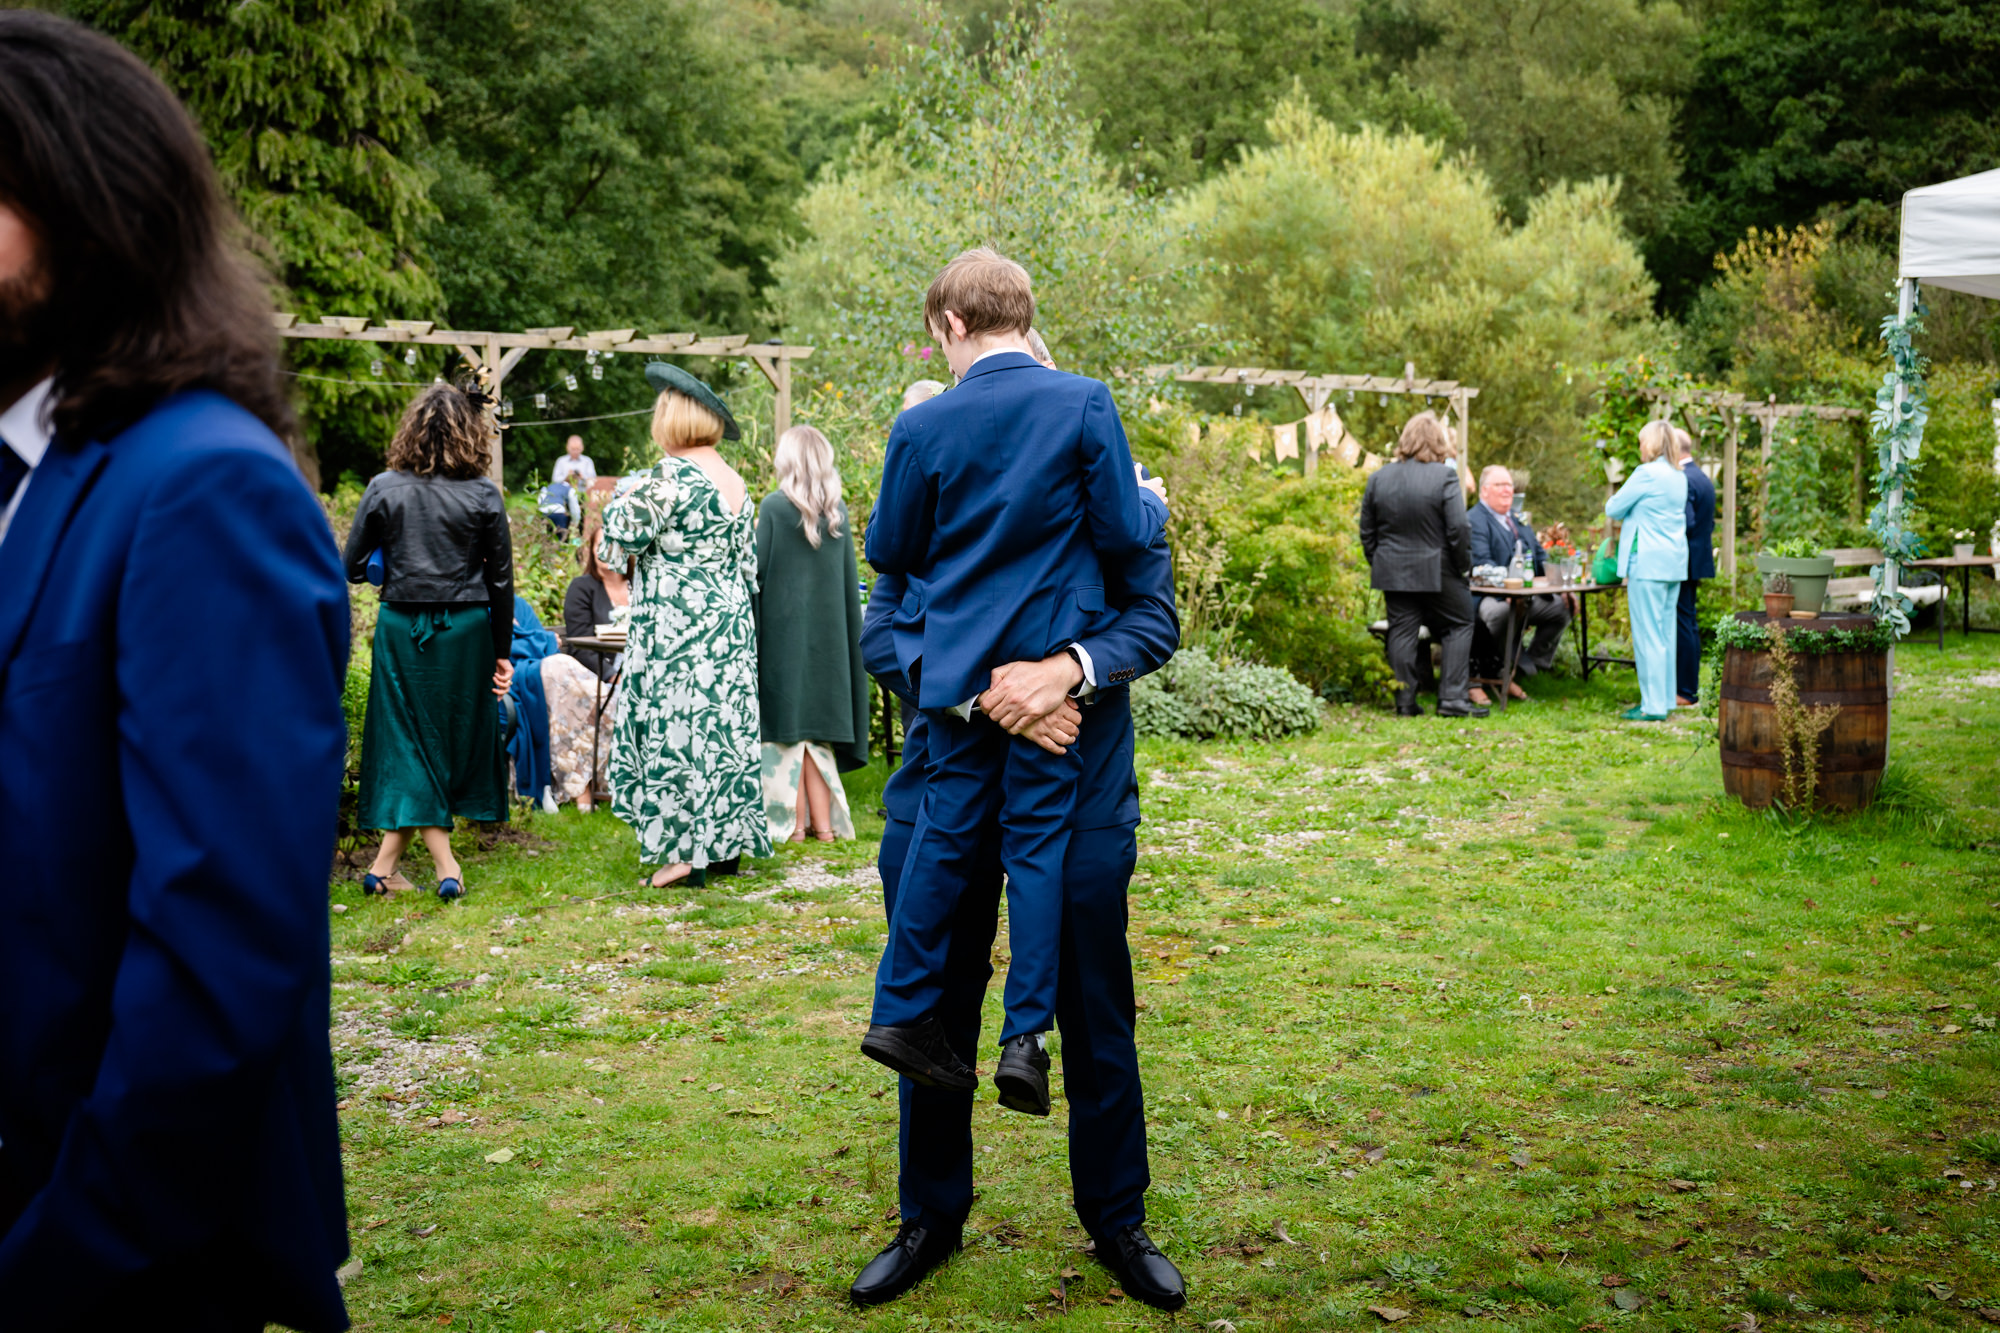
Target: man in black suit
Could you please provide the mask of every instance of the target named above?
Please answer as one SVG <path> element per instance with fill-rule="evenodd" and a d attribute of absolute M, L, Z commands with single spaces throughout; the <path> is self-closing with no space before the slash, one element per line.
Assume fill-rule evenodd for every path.
<path fill-rule="evenodd" d="M 1701 643 L 1696 608 L 1699 581 L 1715 576 L 1713 542 L 1717 505 L 1714 483 L 1694 461 L 1692 436 L 1677 428 L 1674 433 L 1679 464 L 1688 482 L 1686 514 L 1689 566 L 1688 578 L 1680 585 L 1677 618 L 1677 706 L 1694 707 L 1698 702 Z"/>
<path fill-rule="evenodd" d="M 1471 559 L 1466 512 L 1448 428 L 1428 410 L 1411 419 L 1401 434 L 1395 460 L 1368 478 L 1360 511 L 1359 534 L 1371 571 L 1371 587 L 1384 592 L 1388 615 L 1387 653 L 1398 682 L 1397 713 L 1403 716 L 1417 715 L 1419 628 L 1424 626 L 1442 649 L 1438 715 L 1453 717 L 1485 717 L 1487 709 L 1473 705 L 1468 694 L 1473 611 L 1468 582 Z"/>
<path fill-rule="evenodd" d="M 1508 469 L 1495 465 L 1483 469 L 1480 480 L 1480 503 L 1473 507 L 1469 521 L 1473 565 L 1509 566 L 1518 544 L 1530 562 L 1532 575 L 1545 573 L 1545 555 L 1530 525 L 1513 519 L 1514 482 Z M 1533 627 L 1535 636 L 1516 662 L 1516 678 L 1530 678 L 1548 668 L 1573 615 L 1568 596 L 1550 594 L 1529 598 L 1523 633 Z M 1477 617 L 1502 653 L 1510 631 L 1511 599 L 1496 597 L 1478 598 Z M 1525 691 L 1514 682 L 1510 697 L 1526 699 Z"/>

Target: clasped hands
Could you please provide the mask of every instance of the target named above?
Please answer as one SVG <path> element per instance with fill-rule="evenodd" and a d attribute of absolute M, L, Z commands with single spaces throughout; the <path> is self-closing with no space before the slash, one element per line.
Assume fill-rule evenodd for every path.
<path fill-rule="evenodd" d="M 1021 661 L 1006 663 L 992 672 L 990 687 L 977 697 L 978 707 L 995 723 L 1012 734 L 1024 736 L 1052 754 L 1064 754 L 1079 732 L 1080 712 L 1070 693 L 1083 682 L 1082 668 L 1072 655 L 1064 652 L 1035 662 Z"/>

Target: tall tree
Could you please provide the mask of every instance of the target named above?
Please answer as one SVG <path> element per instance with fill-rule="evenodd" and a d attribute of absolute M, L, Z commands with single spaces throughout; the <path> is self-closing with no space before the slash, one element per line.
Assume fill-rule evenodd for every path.
<path fill-rule="evenodd" d="M 1672 306 L 1684 302 L 1712 271 L 1712 259 L 1752 228 L 1796 227 L 1827 211 L 1884 212 L 1909 188 L 2000 166 L 2000 0 L 1735 0 L 1721 8 L 1703 30 L 1694 83 L 1677 126 L 1689 199 L 1653 256 Z"/>
<path fill-rule="evenodd" d="M 1098 122 L 1098 148 L 1109 160 L 1120 163 L 1126 180 L 1143 188 L 1183 188 L 1233 163 L 1244 147 L 1269 143 L 1264 125 L 1276 100 L 1296 89 L 1312 99 L 1325 115 L 1345 125 L 1365 120 L 1440 134 L 1460 128 L 1438 99 L 1419 93 L 1399 78 L 1376 79 L 1372 60 L 1355 55 L 1353 20 L 1319 0 L 1273 0 L 1247 5 L 1225 0 L 1077 0 L 1068 7 L 1071 56 L 1077 73 L 1077 110 Z"/>
<path fill-rule="evenodd" d="M 723 46 L 706 5 L 675 0 L 404 0 L 417 32 L 417 69 L 442 96 L 421 161 L 436 174 L 437 220 L 428 233 L 451 320 L 460 327 L 507 329 L 555 325 L 755 333 L 769 329 L 762 293 L 781 242 L 795 225 L 799 172 L 785 149 L 782 120 L 764 95 L 763 71 L 742 49 Z M 583 415 L 625 407 L 647 394 L 636 358 L 619 358 L 600 382 L 584 378 L 569 392 L 561 375 L 582 370 L 576 358 L 552 353 L 530 357 L 512 380 L 517 413 L 507 452 L 510 479 L 560 452 L 564 430 L 533 430 L 525 394 L 545 385 L 554 390 L 544 417 Z M 644 433 L 641 426 L 620 422 L 595 428 L 609 457 Z"/>
<path fill-rule="evenodd" d="M 1373 0 L 1363 8 L 1361 45 L 1404 60 L 1409 79 L 1447 102 L 1463 126 L 1451 143 L 1473 149 L 1512 218 L 1525 219 L 1531 201 L 1555 184 L 1611 177 L 1620 181 L 1620 209 L 1629 227 L 1642 238 L 1657 233 L 1680 197 L 1679 167 L 1672 136 L 1673 116 L 1686 83 L 1696 27 L 1681 7 L 1669 0 Z"/>
<path fill-rule="evenodd" d="M 407 155 L 436 99 L 405 62 L 411 33 L 394 0 L 71 0 L 67 12 L 115 37 L 153 65 L 193 112 L 209 141 L 224 182 L 251 229 L 267 246 L 286 306 L 304 315 L 349 314 L 378 318 L 431 318 L 440 314 L 440 289 L 421 259 L 420 231 L 430 214 L 424 173 Z M 399 395 L 375 389 L 352 390 L 318 379 L 303 379 L 303 463 L 314 480 L 347 469 L 372 470 L 399 407 Z M 292 364 L 304 374 L 369 380 L 370 351 L 333 343 L 294 343 Z"/>

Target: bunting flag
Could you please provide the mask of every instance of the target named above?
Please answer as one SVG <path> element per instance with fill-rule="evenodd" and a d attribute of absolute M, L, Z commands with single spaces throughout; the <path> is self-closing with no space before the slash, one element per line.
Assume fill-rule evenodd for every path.
<path fill-rule="evenodd" d="M 1342 429 L 1336 452 L 1342 466 L 1351 467 L 1362 465 L 1363 451 L 1353 435 Z"/>
<path fill-rule="evenodd" d="M 1273 430 L 1275 458 L 1279 461 L 1300 458 L 1300 453 L 1298 444 L 1299 422 L 1294 422 L 1275 426 Z"/>

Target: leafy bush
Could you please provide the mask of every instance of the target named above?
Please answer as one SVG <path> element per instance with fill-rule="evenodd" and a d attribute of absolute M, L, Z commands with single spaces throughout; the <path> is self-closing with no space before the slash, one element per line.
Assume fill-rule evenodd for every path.
<path fill-rule="evenodd" d="M 1242 663 L 1222 665 L 1205 648 L 1184 648 L 1161 671 L 1137 681 L 1132 687 L 1131 700 L 1135 729 L 1145 735 L 1190 739 L 1233 737 L 1268 740 L 1315 730 L 1321 722 L 1321 706 L 1313 691 L 1281 668 Z"/>

